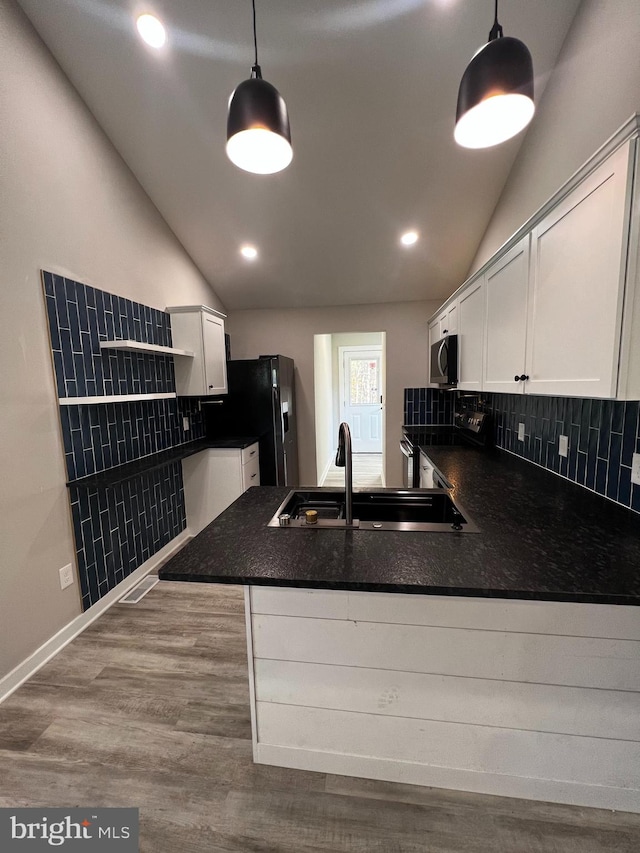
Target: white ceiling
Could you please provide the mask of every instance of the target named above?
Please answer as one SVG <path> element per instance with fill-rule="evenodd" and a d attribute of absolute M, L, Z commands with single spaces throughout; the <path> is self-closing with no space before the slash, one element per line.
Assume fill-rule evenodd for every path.
<path fill-rule="evenodd" d="M 29 18 L 134 174 L 228 309 L 312 305 L 332 305 L 445 298 L 464 279 L 524 135 L 493 149 L 473 152 L 456 147 L 452 135 L 458 84 L 468 60 L 487 37 L 493 14 L 493 0 L 257 0 L 259 58 L 265 78 L 277 87 L 288 104 L 295 160 L 285 172 L 268 176 L 251 175 L 235 168 L 225 156 L 227 99 L 235 86 L 249 75 L 252 58 L 251 0 L 90 0 L 18 0 Z M 580 0 L 502 0 L 499 17 L 506 33 L 523 39 L 533 54 L 538 95 L 543 90 Z M 169 47 L 159 53 L 142 44 L 132 22 L 139 11 L 154 11 L 169 27 Z M 410 228 L 419 230 L 422 239 L 409 250 L 398 245 L 399 233 Z M 260 250 L 259 260 L 249 264 L 237 250 L 246 241 Z"/>

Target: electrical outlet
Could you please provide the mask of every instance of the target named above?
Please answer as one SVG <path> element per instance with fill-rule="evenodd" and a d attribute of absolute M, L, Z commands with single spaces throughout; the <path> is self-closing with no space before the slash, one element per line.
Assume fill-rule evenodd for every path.
<path fill-rule="evenodd" d="M 187 432 L 188 431 L 190 430 L 190 421 L 188 416 L 184 416 L 183 419 L 183 431 Z"/>
<path fill-rule="evenodd" d="M 631 482 L 637 485 L 640 485 L 640 453 L 634 453 L 632 459 Z"/>
<path fill-rule="evenodd" d="M 68 564 L 59 570 L 60 583 L 61 589 L 65 589 L 74 583 L 73 571 L 72 564 Z"/>
<path fill-rule="evenodd" d="M 523 423 L 519 423 L 518 426 L 518 441 L 524 442 L 525 440 L 525 424 Z"/>
<path fill-rule="evenodd" d="M 562 457 L 568 457 L 568 437 L 564 435 L 559 435 L 559 455 Z"/>

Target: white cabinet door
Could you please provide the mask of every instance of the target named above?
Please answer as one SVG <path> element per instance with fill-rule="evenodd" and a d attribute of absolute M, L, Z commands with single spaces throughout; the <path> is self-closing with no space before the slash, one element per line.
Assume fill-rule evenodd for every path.
<path fill-rule="evenodd" d="M 202 320 L 204 367 L 204 376 L 207 394 L 215 395 L 227 393 L 227 385 L 224 322 L 222 318 L 202 312 Z"/>
<path fill-rule="evenodd" d="M 182 460 L 183 478 L 187 526 L 194 536 L 209 524 L 248 488 L 253 485 L 259 485 L 259 464 L 258 443 L 246 450 L 255 452 L 250 455 L 244 450 L 233 448 L 211 448 Z"/>
<path fill-rule="evenodd" d="M 616 391 L 626 247 L 625 225 L 629 148 L 625 145 L 610 157 L 550 212 L 533 230 L 527 350 L 526 391 L 530 393 L 575 396 L 615 397 Z"/>
<path fill-rule="evenodd" d="M 178 396 L 202 396 L 227 394 L 226 354 L 225 350 L 224 315 L 204 306 L 175 306 L 166 309 L 171 316 L 172 342 L 174 346 L 195 352 L 194 358 L 175 358 L 176 389 Z"/>
<path fill-rule="evenodd" d="M 529 253 L 530 237 L 528 234 L 524 239 L 485 272 L 486 302 L 486 319 L 483 390 L 493 392 L 522 393 L 525 389 L 526 382 L 515 378 L 525 374 L 527 310 L 529 279 Z"/>
<path fill-rule="evenodd" d="M 458 325 L 457 329 L 458 341 L 458 390 L 482 391 L 483 361 L 484 318 L 484 278 L 482 277 L 473 282 L 459 295 L 458 304 Z"/>

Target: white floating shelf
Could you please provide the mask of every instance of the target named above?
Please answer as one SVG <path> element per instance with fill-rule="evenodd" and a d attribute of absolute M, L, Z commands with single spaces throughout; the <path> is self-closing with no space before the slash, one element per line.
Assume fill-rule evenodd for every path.
<path fill-rule="evenodd" d="M 175 393 L 150 393 L 95 396 L 58 398 L 59 405 L 64 406 L 90 404 L 129 402 L 165 399 L 175 399 L 178 395 Z"/>
<path fill-rule="evenodd" d="M 132 340 L 108 340 L 99 342 L 101 349 L 110 349 L 143 353 L 167 355 L 188 357 L 192 358 L 195 356 L 194 352 L 186 350 L 158 345 L 150 344 Z"/>

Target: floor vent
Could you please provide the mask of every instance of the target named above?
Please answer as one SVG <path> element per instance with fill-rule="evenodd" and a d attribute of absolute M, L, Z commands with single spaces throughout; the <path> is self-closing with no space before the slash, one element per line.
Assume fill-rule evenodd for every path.
<path fill-rule="evenodd" d="M 118 601 L 119 603 L 136 604 L 160 581 L 157 575 L 148 575 L 137 585 Z"/>

